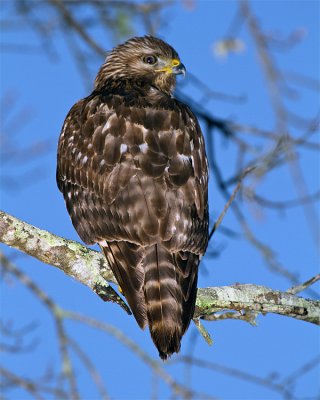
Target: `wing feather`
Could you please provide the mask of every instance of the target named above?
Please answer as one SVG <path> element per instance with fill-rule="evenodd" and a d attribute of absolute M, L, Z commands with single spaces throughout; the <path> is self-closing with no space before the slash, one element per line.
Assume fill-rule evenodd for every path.
<path fill-rule="evenodd" d="M 105 254 L 139 325 L 143 328 L 147 322 L 162 359 L 179 350 L 181 338 L 188 326 L 193 315 L 196 297 L 199 260 L 205 251 L 208 239 L 208 206 L 207 202 L 208 168 L 202 134 L 198 122 L 190 110 L 180 102 L 168 97 L 148 103 L 148 93 L 131 93 L 95 93 L 77 103 L 70 111 L 65 121 L 59 141 L 57 175 L 58 187 L 63 193 L 71 219 L 82 240 L 89 244 L 108 242 L 102 246 Z"/>

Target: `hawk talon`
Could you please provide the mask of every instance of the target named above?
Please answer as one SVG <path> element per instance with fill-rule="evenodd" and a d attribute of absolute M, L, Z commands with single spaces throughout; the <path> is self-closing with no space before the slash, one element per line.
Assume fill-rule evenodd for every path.
<path fill-rule="evenodd" d="M 99 296 L 103 301 L 107 302 L 107 301 L 115 303 L 119 305 L 128 315 L 132 315 L 132 313 L 130 309 L 126 303 L 124 301 L 117 293 L 109 284 L 107 286 L 99 285 L 97 284 L 94 289 L 94 290 Z"/>

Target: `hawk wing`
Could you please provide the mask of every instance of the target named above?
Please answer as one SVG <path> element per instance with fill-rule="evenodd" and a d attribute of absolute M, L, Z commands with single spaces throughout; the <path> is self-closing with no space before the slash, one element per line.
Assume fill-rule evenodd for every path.
<path fill-rule="evenodd" d="M 179 102 L 168 97 L 150 103 L 137 93 L 123 94 L 106 93 L 93 94 L 77 103 L 70 111 L 65 121 L 59 141 L 57 176 L 58 186 L 63 193 L 72 222 L 82 240 L 88 244 L 99 243 L 105 254 L 139 325 L 143 328 L 148 322 L 152 337 L 163 358 L 175 351 L 179 351 L 181 338 L 188 326 L 194 310 L 199 259 L 206 249 L 208 237 L 208 211 L 207 196 L 208 170 L 203 138 L 197 120 L 188 108 Z"/>

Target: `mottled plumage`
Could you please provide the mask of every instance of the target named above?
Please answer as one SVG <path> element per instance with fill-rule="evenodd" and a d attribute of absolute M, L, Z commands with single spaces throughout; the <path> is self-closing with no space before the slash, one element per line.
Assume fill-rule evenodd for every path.
<path fill-rule="evenodd" d="M 134 38 L 112 50 L 108 55 L 97 76 L 93 93 L 74 105 L 67 116 L 60 137 L 58 151 L 57 181 L 64 198 L 74 226 L 82 240 L 88 244 L 99 243 L 105 255 L 140 327 L 149 326 L 151 336 L 163 359 L 180 349 L 180 342 L 193 316 L 197 287 L 198 262 L 206 249 L 208 237 L 208 211 L 207 194 L 208 170 L 203 137 L 196 118 L 187 106 L 172 97 L 176 75 L 185 71 L 175 50 L 163 41 L 149 36 L 140 38 Z"/>

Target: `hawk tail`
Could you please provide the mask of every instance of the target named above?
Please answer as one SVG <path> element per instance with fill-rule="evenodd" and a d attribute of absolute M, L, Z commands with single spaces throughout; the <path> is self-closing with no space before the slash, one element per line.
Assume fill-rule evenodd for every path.
<path fill-rule="evenodd" d="M 144 281 L 144 274 L 142 265 L 143 251 L 140 246 L 124 241 L 118 241 L 110 242 L 105 246 L 101 246 L 110 266 L 125 297 L 137 322 L 142 329 L 146 326 L 147 322 L 143 289 Z"/>
<path fill-rule="evenodd" d="M 174 255 L 159 243 L 146 248 L 144 260 L 144 270 L 145 274 L 144 287 L 144 291 L 149 328 L 152 339 L 159 352 L 159 356 L 164 360 L 169 356 L 175 352 L 179 352 L 181 339 L 184 332 L 182 319 L 183 317 L 183 300 L 181 288 L 178 283 L 179 279 L 179 274 L 175 265 Z"/>
<path fill-rule="evenodd" d="M 197 289 L 197 279 L 199 256 L 193 253 L 180 251 L 176 253 L 171 252 L 159 243 L 142 248 L 142 247 L 125 241 L 119 242 L 115 241 L 100 245 L 120 286 L 139 325 L 143 329 L 148 323 L 151 337 L 159 352 L 159 356 L 164 360 L 174 353 L 179 352 L 181 340 L 191 321 L 194 311 Z"/>

